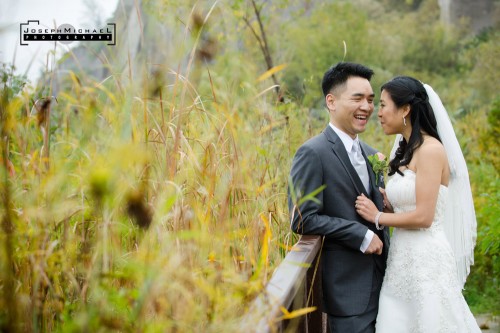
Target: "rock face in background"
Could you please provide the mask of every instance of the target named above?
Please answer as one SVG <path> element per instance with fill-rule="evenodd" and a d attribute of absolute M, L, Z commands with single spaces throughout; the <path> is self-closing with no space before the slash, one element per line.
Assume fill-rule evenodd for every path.
<path fill-rule="evenodd" d="M 478 34 L 477 33 L 486 28 L 491 27 L 500 21 L 498 20 L 499 12 L 498 5 L 494 4 L 495 0 L 438 0 L 441 11 L 440 15 L 442 21 L 448 24 L 458 24 L 465 19 L 467 20 L 470 26 L 471 32 Z"/>
<path fill-rule="evenodd" d="M 97 82 L 105 80 L 112 75 L 123 81 L 135 81 L 144 79 L 143 75 L 154 74 L 163 64 L 166 59 L 175 58 L 179 52 L 179 36 L 174 36 L 174 32 L 152 10 L 147 7 L 142 0 L 119 0 L 113 17 L 106 21 L 116 23 L 116 45 L 110 46 L 104 43 L 85 43 L 75 47 L 58 62 L 57 68 L 52 74 L 52 90 L 55 95 L 62 90 L 69 73 L 83 74 L 87 77 Z M 164 72 L 168 71 L 164 68 L 160 68 Z"/>
<path fill-rule="evenodd" d="M 84 73 L 94 80 L 101 81 L 112 75 L 119 75 L 130 80 L 141 79 L 139 74 L 144 72 L 144 63 L 149 64 L 146 73 L 154 73 L 165 60 L 173 57 L 178 58 L 179 46 L 183 39 L 175 35 L 173 31 L 168 29 L 164 21 L 169 18 L 156 16 L 151 10 L 144 10 L 148 1 L 138 0 L 120 0 L 113 16 L 109 21 L 116 23 L 117 29 L 116 46 L 110 46 L 101 43 L 81 45 L 72 49 L 73 55 L 67 55 L 60 60 L 56 72 L 56 79 L 52 81 L 53 91 L 57 94 L 63 84 L 62 80 L 72 71 L 76 73 Z M 476 34 L 489 27 L 500 24 L 500 0 L 437 0 L 439 4 L 441 20 L 447 24 L 456 25 L 467 22 L 471 33 Z"/>
<path fill-rule="evenodd" d="M 112 18 L 108 22 L 116 23 L 116 46 L 109 46 L 104 43 L 90 43 L 81 44 L 75 47 L 58 61 L 57 69 L 44 80 L 51 83 L 52 87 L 53 95 L 57 95 L 59 91 L 63 90 L 65 83 L 69 77 L 68 73 L 73 72 L 78 76 L 83 73 L 90 78 L 98 82 L 103 80 L 112 74 L 119 74 L 131 71 L 130 65 L 140 49 L 140 44 L 141 26 L 138 22 L 138 18 L 142 13 L 141 0 L 138 0 L 137 10 L 134 5 L 134 0 L 120 0 Z"/>

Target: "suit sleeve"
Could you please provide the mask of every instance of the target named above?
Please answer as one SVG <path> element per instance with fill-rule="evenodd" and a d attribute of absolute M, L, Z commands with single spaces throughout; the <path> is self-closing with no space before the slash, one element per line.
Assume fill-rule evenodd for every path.
<path fill-rule="evenodd" d="M 313 192 L 319 188 L 324 184 L 321 160 L 317 152 L 307 146 L 301 146 L 294 157 L 290 174 L 291 190 L 289 187 L 288 202 L 291 219 L 291 227 L 294 233 L 305 235 L 320 235 L 328 237 L 338 243 L 355 250 L 359 251 L 368 228 L 359 222 L 345 219 L 338 217 L 325 215 L 323 211 L 323 190 L 314 197 L 318 200 L 306 200 L 297 205 L 301 198 Z M 297 199 L 294 201 L 290 191 L 295 191 Z M 330 202 L 327 204 L 335 204 L 335 202 Z"/>

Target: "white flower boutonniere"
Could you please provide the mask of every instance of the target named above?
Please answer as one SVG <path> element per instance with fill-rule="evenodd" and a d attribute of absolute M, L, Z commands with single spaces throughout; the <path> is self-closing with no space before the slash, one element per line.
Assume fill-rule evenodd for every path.
<path fill-rule="evenodd" d="M 376 176 L 376 178 L 375 185 L 378 186 L 379 179 L 383 179 L 384 175 L 385 175 L 389 166 L 389 163 L 387 157 L 383 154 L 379 152 L 378 153 L 368 156 L 368 160 Z"/>

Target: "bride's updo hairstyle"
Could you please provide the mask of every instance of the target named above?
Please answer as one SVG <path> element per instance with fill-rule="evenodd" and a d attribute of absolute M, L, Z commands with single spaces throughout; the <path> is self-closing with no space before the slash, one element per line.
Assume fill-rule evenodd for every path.
<path fill-rule="evenodd" d="M 381 86 L 381 91 L 385 90 L 398 108 L 408 105 L 410 106 L 410 121 L 412 126 L 412 130 L 408 143 L 404 138 L 400 141 L 399 146 L 395 153 L 395 157 L 390 161 L 388 175 L 392 175 L 396 172 L 403 175 L 398 169 L 402 166 L 407 166 L 410 162 L 413 156 L 414 151 L 422 145 L 423 141 L 423 136 L 422 132 L 435 138 L 441 142 L 440 138 L 437 131 L 437 125 L 434 113 L 429 101 L 427 93 L 422 83 L 414 78 L 406 76 L 398 76 Z"/>

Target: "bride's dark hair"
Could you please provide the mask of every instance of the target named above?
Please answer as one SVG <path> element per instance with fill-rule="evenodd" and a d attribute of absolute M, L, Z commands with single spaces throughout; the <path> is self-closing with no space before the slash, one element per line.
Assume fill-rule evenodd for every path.
<path fill-rule="evenodd" d="M 429 102 L 427 93 L 422 83 L 414 78 L 406 76 L 397 76 L 380 87 L 382 92 L 384 90 L 390 94 L 392 100 L 398 108 L 409 105 L 411 110 L 410 115 L 410 119 L 412 127 L 412 131 L 408 143 L 404 138 L 400 141 L 399 146 L 395 153 L 395 157 L 390 161 L 388 174 L 392 175 L 396 172 L 403 174 L 398 170 L 402 166 L 407 166 L 410 162 L 413 156 L 415 150 L 421 146 L 423 142 L 423 132 L 441 141 L 437 131 L 437 125 L 435 116 L 432 108 Z"/>

